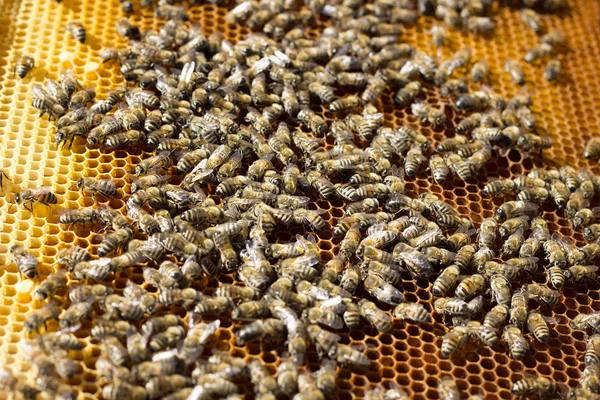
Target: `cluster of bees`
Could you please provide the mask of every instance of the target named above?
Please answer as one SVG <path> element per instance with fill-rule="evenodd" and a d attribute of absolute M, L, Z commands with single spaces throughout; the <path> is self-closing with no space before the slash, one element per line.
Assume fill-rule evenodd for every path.
<path fill-rule="evenodd" d="M 415 8 L 412 1 L 326 2 L 312 0 L 303 5 L 293 1 L 241 2 L 231 10 L 227 19 L 264 32 L 233 44 L 189 24 L 185 7 L 160 3 L 154 15 L 166 20 L 161 30 L 141 32 L 126 19 L 118 20 L 117 33 L 131 40 L 127 49 L 103 49 L 99 55 L 104 63 L 116 63 L 128 86 L 118 86 L 100 100 L 93 88 L 83 88 L 71 71 L 33 88 L 33 105 L 56 123 L 55 144 L 70 146 L 76 139 L 108 150 L 133 147 L 152 153 L 136 166 L 125 213 L 102 206 L 63 211 L 58 222 L 67 226 L 87 224 L 107 232 L 94 255 L 79 246 L 65 249 L 56 257 L 61 269 L 43 280 L 32 294 L 45 305 L 29 314 L 24 329 L 35 337 L 22 345 L 35 370 L 32 383 L 19 381 L 4 369 L 0 374 L 0 385 L 31 399 L 43 391 L 63 400 L 77 397 L 73 388 L 64 382 L 76 374 L 79 366 L 68 354 L 84 346 L 73 334 L 92 319 L 90 337 L 99 341 L 102 352 L 96 363 L 104 399 L 178 399 L 239 398 L 248 379 L 257 398 L 323 399 L 336 393 L 336 367 L 364 370 L 375 366 L 365 353 L 346 344 L 336 331 L 360 329 L 363 322 L 384 333 L 393 332 L 395 322 L 431 324 L 433 311 L 453 325 L 441 341 L 441 356 L 452 357 L 468 340 L 494 346 L 503 341 L 512 358 L 523 359 L 530 347 L 523 331 L 542 343 L 550 339 L 549 321 L 541 313 L 561 302 L 560 288 L 595 279 L 600 245 L 594 242 L 580 248 L 551 233 L 537 206 L 552 199 L 590 239 L 598 238 L 594 211 L 588 207 L 600 183 L 596 176 L 564 167 L 559 170 L 536 170 L 525 176 L 491 182 L 483 188 L 484 195 L 513 194 L 517 200 L 507 201 L 475 231 L 472 221 L 433 194 L 414 195 L 405 191 L 405 177 L 414 177 L 428 164 L 433 181 L 442 185 L 451 175 L 465 181 L 473 179 L 500 148 L 516 148 L 531 154 L 550 147 L 550 139 L 536 134 L 531 97 L 522 93 L 507 101 L 486 87 L 470 93 L 465 75 L 475 83 L 484 82 L 490 70 L 485 60 L 471 60 L 471 50 L 465 47 L 443 62 L 398 40 L 404 24 L 415 22 L 420 14 L 436 16 L 450 26 L 484 34 L 494 30 L 487 1 L 419 1 Z M 385 126 L 377 105 L 381 95 L 392 92 L 395 106 L 409 109 L 425 125 L 449 127 L 444 106 L 437 108 L 422 100 L 423 88 L 434 88 L 465 116 L 455 128 L 456 134 L 434 146 L 420 131 L 407 125 L 395 129 Z M 289 356 L 282 360 L 275 374 L 259 361 L 248 363 L 210 347 L 223 319 L 247 323 L 234 334 L 237 345 L 266 340 L 284 345 Z M 298 235 L 288 243 L 274 243 L 279 227 L 299 226 L 314 232 L 330 231 L 340 241 L 338 254 L 324 264 L 313 234 Z M 585 380 L 571 393 L 573 398 L 598 398 L 598 341 L 593 335 L 587 348 Z M 433 306 L 405 301 L 401 286 L 406 279 L 432 280 Z M 553 395 L 559 388 L 547 378 L 525 377 L 511 388 L 514 395 Z M 73 185 L 94 197 L 114 198 L 119 190 L 107 180 L 83 177 Z M 59 202 L 49 187 L 18 192 L 15 199 L 31 211 L 37 202 L 50 206 Z M 316 198 L 343 200 L 345 215 L 332 227 L 312 205 Z M 557 0 L 524 0 L 523 21 L 534 30 L 537 16 L 532 10 L 555 11 L 565 3 Z M 12 259 L 24 277 L 35 278 L 38 261 L 22 246 L 11 247 Z M 364 395 L 374 399 L 409 399 L 400 386 L 369 391 Z M 306 29 L 319 14 L 336 22 L 315 39 L 308 38 Z M 438 390 L 442 399 L 460 399 L 460 393 L 453 379 L 442 378 Z M 124 290 L 111 285 L 116 276 L 141 269 L 144 285 L 129 280 Z M 573 328 L 600 330 L 600 318 L 595 312 L 572 321 Z M 239 284 L 220 284 L 215 290 L 200 287 L 225 274 L 234 274 Z M 525 79 L 517 62 L 507 61 L 504 69 L 518 85 Z M 310 348 L 315 348 L 322 363 L 313 373 L 305 366 Z M 541 44 L 563 44 L 562 34 L 553 31 L 541 38 Z M 35 63 L 23 57 L 15 72 L 23 78 Z M 75 23 L 68 29 L 78 41 L 85 42 L 85 28 Z M 445 42 L 445 29 L 437 26 L 431 33 L 437 47 Z M 542 270 L 548 284 L 522 283 Z M 68 289 L 68 301 L 63 310 L 53 298 Z M 336 116 L 330 124 L 315 110 L 321 106 Z M 59 332 L 43 332 L 47 322 L 58 320 Z M 185 317 L 170 313 L 175 305 L 185 311 Z M 482 315 L 487 302 L 491 310 Z"/>

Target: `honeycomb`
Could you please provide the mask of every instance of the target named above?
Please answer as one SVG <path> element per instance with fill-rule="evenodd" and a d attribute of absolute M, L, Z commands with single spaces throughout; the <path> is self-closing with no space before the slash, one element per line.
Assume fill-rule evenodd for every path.
<path fill-rule="evenodd" d="M 81 227 L 71 231 L 58 224 L 58 210 L 93 206 L 93 199 L 71 187 L 75 180 L 85 177 L 111 178 L 122 191 L 116 199 L 99 199 L 99 203 L 124 211 L 123 193 L 129 193 L 129 174 L 146 154 L 135 150 L 111 152 L 87 148 L 77 140 L 71 149 L 55 149 L 51 124 L 31 107 L 31 86 L 48 78 L 57 79 L 61 71 L 72 67 L 79 80 L 96 88 L 99 97 L 123 82 L 116 65 L 101 65 L 97 54 L 102 47 L 124 47 L 126 43 L 114 30 L 115 21 L 123 15 L 119 2 L 66 0 L 59 4 L 52 0 L 3 0 L 0 18 L 0 130 L 1 169 L 13 180 L 4 184 L 0 205 L 2 209 L 0 239 L 0 331 L 0 363 L 19 377 L 25 377 L 30 368 L 18 343 L 27 336 L 22 325 L 28 311 L 41 305 L 29 295 L 38 280 L 23 280 L 14 265 L 9 264 L 8 249 L 13 244 L 23 244 L 41 260 L 39 280 L 53 272 L 56 253 L 65 246 L 78 245 L 94 251 L 101 239 L 100 234 Z M 570 329 L 569 320 L 578 314 L 600 309 L 600 285 L 591 282 L 585 286 L 568 287 L 563 290 L 565 301 L 545 315 L 557 318 L 548 344 L 531 341 L 532 349 L 521 362 L 509 358 L 503 344 L 490 348 L 467 344 L 456 358 L 442 360 L 439 350 L 440 337 L 448 330 L 439 315 L 434 315 L 434 323 L 420 326 L 395 321 L 393 334 L 382 334 L 366 325 L 348 334 L 342 333 L 341 343 L 361 346 L 376 367 L 365 373 L 343 369 L 339 372 L 338 393 L 339 399 L 362 398 L 365 390 L 398 382 L 414 400 L 436 398 L 441 377 L 453 376 L 463 396 L 480 394 L 487 399 L 512 398 L 510 387 L 526 373 L 552 378 L 556 382 L 575 387 L 583 369 L 584 333 Z M 550 136 L 555 144 L 540 157 L 513 150 L 496 152 L 482 173 L 468 183 L 455 179 L 438 186 L 425 171 L 407 180 L 407 193 L 433 192 L 477 223 L 490 216 L 503 199 L 483 197 L 481 189 L 489 177 L 509 178 L 537 167 L 567 164 L 577 167 L 585 166 L 599 174 L 600 168 L 581 157 L 586 141 L 600 130 L 600 117 L 595 111 L 600 99 L 597 74 L 600 63 L 600 37 L 597 26 L 600 15 L 600 1 L 570 0 L 570 11 L 560 16 L 543 15 L 545 28 L 563 31 L 568 37 L 568 51 L 559 55 L 565 72 L 556 82 L 550 83 L 543 78 L 543 65 L 521 63 L 526 74 L 527 88 L 534 95 L 533 111 L 538 115 L 538 133 Z M 467 45 L 473 49 L 473 60 L 487 59 L 491 67 L 490 86 L 504 97 L 516 94 L 520 90 L 501 69 L 506 58 L 521 60 L 526 50 L 537 44 L 536 34 L 524 28 L 516 10 L 499 7 L 495 15 L 496 29 L 493 38 L 477 37 L 467 33 L 452 31 L 440 55 L 445 58 Z M 246 359 L 261 359 L 273 373 L 279 363 L 278 350 L 267 343 L 236 346 L 234 333 L 240 326 L 224 319 L 216 335 L 215 348 Z M 422 126 L 412 114 L 394 108 L 391 93 L 386 93 L 376 104 L 384 113 L 385 125 L 410 124 L 436 143 L 450 135 L 462 115 L 451 107 L 446 108 L 448 118 L 444 127 Z M 69 383 L 78 388 L 80 399 L 101 398 L 94 365 L 100 351 L 98 343 L 88 338 L 84 349 L 71 355 L 80 362 L 80 372 Z M 220 30 L 229 41 L 240 40 L 249 30 L 225 22 L 227 9 L 210 5 L 194 5 L 189 12 L 192 22 L 200 24 L 207 34 Z M 33 213 L 13 205 L 15 193 L 22 189 L 50 185 L 60 199 L 54 207 L 36 206 Z M 427 31 L 440 21 L 422 17 L 417 24 L 406 28 L 402 40 L 428 52 L 436 52 Z M 403 290 L 407 301 L 420 302 L 432 312 L 430 284 L 415 281 L 404 273 Z M 548 208 L 542 211 L 552 230 L 583 244 L 581 234 L 573 231 L 563 214 Z M 318 201 L 314 205 L 332 225 L 343 215 L 341 200 Z M 25 80 L 13 79 L 13 66 L 19 56 L 29 54 L 37 60 L 35 68 Z M 129 20 L 144 30 L 161 26 L 150 11 L 136 6 L 136 12 Z M 318 236 L 322 259 L 325 263 L 336 253 L 339 240 L 322 231 Z M 89 35 L 85 44 L 78 44 L 64 29 L 70 20 L 81 20 Z M 440 106 L 444 101 L 436 92 L 426 91 L 428 103 Z M 292 229 L 279 235 L 281 241 L 289 241 L 298 231 Z M 308 355 L 310 367 L 316 369 L 319 362 L 315 351 Z M 130 279 L 142 284 L 141 270 L 135 270 Z M 119 276 L 114 285 L 124 288 L 125 276 Z M 224 274 L 220 280 L 231 284 L 232 277 Z M 89 323 L 76 334 L 85 337 Z M 207 281 L 208 288 L 217 287 L 217 281 Z M 324 112 L 330 123 L 332 114 Z"/>

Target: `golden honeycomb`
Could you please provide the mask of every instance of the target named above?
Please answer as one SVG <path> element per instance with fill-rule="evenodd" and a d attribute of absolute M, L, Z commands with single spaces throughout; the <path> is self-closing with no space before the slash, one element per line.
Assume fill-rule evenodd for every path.
<path fill-rule="evenodd" d="M 87 148 L 78 140 L 71 149 L 56 149 L 50 123 L 31 106 L 31 88 L 48 78 L 57 79 L 61 71 L 71 67 L 84 85 L 94 86 L 100 98 L 115 85 L 123 83 L 116 65 L 100 65 L 98 51 L 105 47 L 124 47 L 126 43 L 114 30 L 115 21 L 123 15 L 118 1 L 83 0 L 3 0 L 0 4 L 0 139 L 1 167 L 13 181 L 5 183 L 1 197 L 0 270 L 0 363 L 19 377 L 26 377 L 30 368 L 18 343 L 26 336 L 23 326 L 26 313 L 42 305 L 32 300 L 30 292 L 34 285 L 54 270 L 55 256 L 60 248 L 74 244 L 92 249 L 99 243 L 100 235 L 85 228 L 69 230 L 57 223 L 59 209 L 93 206 L 93 200 L 70 186 L 81 177 L 112 178 L 123 193 L 116 199 L 98 201 L 116 209 L 124 209 L 123 194 L 129 192 L 128 175 L 146 154 L 132 150 L 111 152 Z M 398 382 L 413 399 L 438 398 L 437 385 L 443 376 L 454 377 L 463 396 L 481 394 L 487 399 L 511 398 L 511 385 L 526 373 L 550 377 L 557 382 L 574 388 L 583 369 L 584 333 L 571 330 L 568 323 L 577 314 L 600 310 L 600 286 L 595 283 L 563 289 L 565 302 L 546 315 L 558 318 L 547 344 L 532 342 L 532 351 L 521 361 L 511 360 L 503 344 L 490 348 L 469 344 L 453 359 L 442 359 L 439 352 L 440 338 L 448 329 L 438 315 L 434 315 L 434 322 L 420 327 L 395 321 L 393 334 L 382 334 L 365 325 L 361 330 L 342 335 L 342 343 L 361 346 L 376 367 L 365 373 L 342 369 L 339 374 L 338 398 L 361 398 L 367 389 Z M 532 94 L 540 133 L 550 136 L 555 144 L 544 152 L 543 164 L 587 166 L 598 174 L 598 167 L 582 158 L 582 152 L 587 140 L 600 131 L 600 122 L 596 107 L 600 102 L 598 67 L 600 63 L 600 37 L 597 26 L 600 15 L 600 1 L 569 0 L 570 10 L 562 15 L 543 15 L 545 28 L 563 31 L 568 36 L 568 50 L 559 55 L 566 73 L 552 84 L 543 79 L 543 65 L 521 63 L 526 74 L 527 88 Z M 469 45 L 473 50 L 473 60 L 487 59 L 492 70 L 489 85 L 504 96 L 514 95 L 520 90 L 501 69 L 506 58 L 522 60 L 525 51 L 537 43 L 536 34 L 524 28 L 516 10 L 500 7 L 495 12 L 496 29 L 492 38 L 478 37 L 468 33 L 452 32 L 440 55 L 446 58 L 459 49 Z M 484 173 L 468 183 L 455 179 L 438 186 L 423 170 L 406 184 L 410 193 L 433 192 L 476 222 L 488 217 L 503 200 L 484 197 L 480 191 L 487 179 L 495 177 L 509 178 L 543 165 L 538 155 L 527 155 L 513 149 L 504 153 L 496 153 Z M 249 360 L 261 359 L 273 373 L 278 365 L 280 352 L 266 344 L 236 345 L 234 333 L 240 326 L 223 319 L 214 346 L 218 349 Z M 393 106 L 392 95 L 388 92 L 376 105 L 385 112 L 384 121 L 389 127 L 409 123 L 436 143 L 452 132 L 462 115 L 451 107 L 446 108 L 449 118 L 445 126 L 434 129 L 420 124 L 414 116 Z M 193 23 L 200 24 L 208 34 L 220 30 L 229 41 L 239 40 L 249 30 L 225 22 L 227 9 L 210 5 L 193 5 L 189 12 Z M 86 339 L 86 348 L 71 355 L 81 363 L 81 371 L 70 383 L 80 389 L 79 399 L 101 398 L 94 367 L 100 348 L 94 340 Z M 50 185 L 59 197 L 59 204 L 51 209 L 39 204 L 32 213 L 12 204 L 17 190 Z M 23 244 L 41 259 L 40 278 L 23 280 L 14 265 L 10 265 L 7 253 L 11 244 Z M 407 43 L 431 53 L 436 52 L 427 31 L 440 21 L 422 17 L 417 24 L 406 28 L 402 38 Z M 429 285 L 414 281 L 405 273 L 403 287 L 407 301 L 419 301 L 432 311 L 432 298 Z M 552 229 L 581 243 L 581 234 L 573 231 L 562 213 L 549 208 L 542 210 Z M 35 70 L 24 80 L 14 79 L 13 68 L 18 57 L 27 54 L 36 58 Z M 314 206 L 327 212 L 322 216 L 333 225 L 343 214 L 342 201 L 320 201 Z M 129 20 L 142 29 L 157 28 L 160 24 L 149 9 L 139 9 Z M 329 260 L 337 250 L 338 239 L 327 233 L 318 233 L 323 262 Z M 67 34 L 66 25 L 73 20 L 80 20 L 87 29 L 88 40 L 81 45 Z M 444 100 L 435 92 L 427 91 L 427 102 L 439 106 Z M 280 240 L 286 241 L 301 230 L 280 233 Z M 313 368 L 318 364 L 317 354 L 309 352 L 309 362 Z M 114 284 L 122 288 L 126 281 L 120 276 Z M 233 282 L 232 276 L 222 276 L 221 282 Z M 131 278 L 142 284 L 140 271 Z M 217 282 L 208 281 L 208 287 L 216 287 Z"/>

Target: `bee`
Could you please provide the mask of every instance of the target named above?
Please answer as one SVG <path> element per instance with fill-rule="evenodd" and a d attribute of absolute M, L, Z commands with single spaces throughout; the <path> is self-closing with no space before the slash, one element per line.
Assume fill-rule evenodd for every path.
<path fill-rule="evenodd" d="M 533 203 L 525 201 L 510 201 L 503 204 L 496 210 L 495 215 L 495 219 L 498 221 L 504 221 L 515 217 L 524 216 L 528 216 L 531 220 L 537 216 L 537 206 Z"/>
<path fill-rule="evenodd" d="M 47 322 L 53 319 L 57 319 L 61 313 L 61 309 L 57 305 L 55 302 L 51 301 L 52 302 L 47 303 L 40 308 L 31 312 L 25 320 L 24 324 L 25 330 L 29 333 L 39 330 L 39 329 L 43 324 L 45 327 Z"/>
<path fill-rule="evenodd" d="M 329 106 L 330 111 L 335 112 L 350 112 L 356 109 L 362 105 L 362 100 L 358 96 L 350 95 L 331 102 Z"/>
<path fill-rule="evenodd" d="M 558 207 L 561 208 L 566 205 L 568 200 L 570 196 L 570 192 L 566 185 L 561 180 L 555 179 L 557 180 L 553 180 L 550 186 L 550 196 Z"/>
<path fill-rule="evenodd" d="M 141 35 L 138 27 L 135 26 L 130 23 L 127 18 L 120 18 L 116 23 L 116 30 L 118 34 L 124 37 L 134 40 L 138 40 Z"/>
<path fill-rule="evenodd" d="M 419 278 L 428 278 L 433 273 L 433 269 L 426 257 L 417 250 L 404 243 L 399 243 L 394 248 L 393 253 L 393 257 L 401 260 L 412 275 Z M 386 262 L 384 259 L 379 261 Z"/>
<path fill-rule="evenodd" d="M 25 208 L 29 211 L 33 213 L 33 205 L 37 202 L 45 205 L 49 207 L 53 204 L 57 204 L 58 200 L 56 196 L 52 191 L 50 187 L 39 187 L 41 188 L 30 189 L 26 189 L 21 191 L 15 195 L 15 202 L 19 204 L 23 203 Z"/>
<path fill-rule="evenodd" d="M 546 257 L 550 265 L 551 266 L 555 266 L 560 268 L 564 268 L 567 263 L 567 256 L 562 245 L 560 241 L 555 238 L 545 241 L 543 244 L 544 251 L 546 252 Z"/>
<path fill-rule="evenodd" d="M 242 345 L 252 340 L 260 339 L 268 335 L 273 340 L 283 337 L 287 331 L 286 325 L 278 319 L 272 318 L 261 320 L 257 320 L 245 326 L 236 333 L 236 344 Z"/>
<path fill-rule="evenodd" d="M 186 333 L 184 327 L 178 325 L 168 327 L 165 331 L 154 335 L 149 341 L 148 346 L 152 351 L 157 352 L 164 350 L 173 346 L 177 344 L 184 338 Z"/>
<path fill-rule="evenodd" d="M 76 21 L 72 21 L 67 24 L 67 30 L 72 37 L 76 40 L 81 43 L 84 43 L 86 39 L 86 31 L 84 27 L 80 22 Z"/>
<path fill-rule="evenodd" d="M 575 265 L 570 267 L 564 271 L 564 278 L 569 281 L 573 283 L 580 282 L 584 280 L 591 280 L 596 279 L 596 272 L 599 268 L 595 266 L 591 266 Z"/>
<path fill-rule="evenodd" d="M 457 267 L 461 270 L 466 269 L 468 265 L 470 265 L 477 251 L 475 246 L 468 244 L 458 249 L 458 250 L 454 258 L 454 262 Z"/>
<path fill-rule="evenodd" d="M 482 275 L 478 274 L 474 274 L 466 278 L 456 287 L 455 294 L 458 297 L 464 299 L 470 298 L 483 291 L 486 282 L 486 278 Z"/>
<path fill-rule="evenodd" d="M 419 323 L 429 323 L 432 321 L 432 317 L 422 304 L 418 303 L 399 303 L 394 309 L 392 314 L 396 318 L 403 320 L 408 320 L 413 321 Z"/>
<path fill-rule="evenodd" d="M 464 180 L 468 180 L 473 177 L 473 172 L 471 167 L 469 163 L 457 154 L 453 153 L 447 155 L 445 159 L 446 163 L 450 170 L 456 174 L 460 179 Z"/>
<path fill-rule="evenodd" d="M 597 239 L 600 235 L 600 224 L 592 224 L 587 226 L 586 226 L 583 231 L 583 235 L 584 239 L 589 241 Z"/>
<path fill-rule="evenodd" d="M 580 380 L 579 386 L 583 388 L 591 391 L 597 393 L 599 389 L 600 385 L 600 372 L 597 365 L 586 365 L 582 374 Z"/>
<path fill-rule="evenodd" d="M 441 351 L 442 357 L 447 358 L 453 353 L 460 347 L 464 345 L 467 341 L 469 337 L 469 332 L 467 327 L 461 326 L 454 326 L 449 332 L 444 335 L 441 346 Z"/>
<path fill-rule="evenodd" d="M 418 81 L 412 81 L 408 83 L 397 92 L 394 97 L 394 103 L 398 106 L 405 107 L 412 101 L 421 93 L 422 89 L 422 84 Z"/>
<path fill-rule="evenodd" d="M 561 296 L 559 292 L 537 284 L 530 284 L 526 286 L 529 298 L 540 301 L 551 307 L 557 305 L 560 300 Z"/>
<path fill-rule="evenodd" d="M 25 55 L 18 58 L 15 65 L 14 69 L 13 74 L 17 73 L 16 74 L 19 78 L 24 79 L 27 75 L 35 66 L 35 62 L 34 58 L 30 56 Z"/>
<path fill-rule="evenodd" d="M 484 319 L 483 326 L 496 330 L 501 328 L 504 324 L 509 315 L 509 309 L 506 305 L 498 304 L 491 309 L 485 316 Z"/>
<path fill-rule="evenodd" d="M 492 181 L 484 186 L 483 191 L 484 195 L 493 196 L 498 195 L 504 193 L 510 193 L 515 192 L 516 186 L 513 180 L 507 179 L 498 179 Z"/>
<path fill-rule="evenodd" d="M 84 302 L 76 303 L 71 304 L 67 309 L 62 312 L 58 318 L 59 324 L 62 329 L 71 327 L 80 323 L 85 318 L 91 314 L 93 310 L 93 298 Z"/>
<path fill-rule="evenodd" d="M 115 197 L 117 194 L 117 188 L 113 184 L 108 181 L 99 179 L 91 178 L 82 178 L 77 181 L 76 185 L 79 190 L 91 192 L 95 201 L 95 193 L 99 193 L 107 197 Z"/>
<path fill-rule="evenodd" d="M 551 46 L 545 43 L 541 43 L 526 52 L 524 59 L 527 63 L 532 63 L 542 58 L 549 56 L 553 50 Z"/>
<path fill-rule="evenodd" d="M 466 24 L 467 30 L 475 33 L 488 34 L 494 31 L 495 25 L 492 19 L 488 17 L 475 16 L 471 16 L 467 18 Z"/>
<path fill-rule="evenodd" d="M 585 364 L 587 366 L 595 366 L 600 365 L 600 335 L 596 334 L 590 336 L 587 340 L 586 350 L 584 358 Z"/>
<path fill-rule="evenodd" d="M 377 99 L 386 87 L 386 82 L 382 74 L 376 73 L 368 82 L 367 86 L 361 95 L 361 100 L 365 103 L 370 103 Z"/>
<path fill-rule="evenodd" d="M 462 316 L 467 315 L 469 311 L 468 306 L 465 300 L 460 298 L 440 298 L 434 301 L 434 308 L 437 313 L 444 315 L 458 316 Z"/>
<path fill-rule="evenodd" d="M 276 380 L 262 363 L 261 361 L 253 360 L 248 366 L 250 377 L 251 382 L 254 384 L 255 390 L 258 394 L 265 394 L 272 393 L 278 390 L 278 385 Z"/>
<path fill-rule="evenodd" d="M 507 278 L 501 275 L 495 275 L 490 278 L 490 286 L 493 297 L 498 304 L 508 306 L 511 302 L 511 293 L 510 286 L 509 282 Z"/>
<path fill-rule="evenodd" d="M 438 109 L 434 108 L 423 102 L 417 102 L 412 104 L 411 109 L 412 113 L 424 122 L 428 122 L 433 125 L 436 126 L 444 124 L 446 119 L 446 115 L 443 106 Z"/>
<path fill-rule="evenodd" d="M 337 344 L 337 351 L 335 355 L 337 362 L 343 367 L 350 367 L 369 368 L 371 363 L 366 354 L 351 347 L 347 345 L 341 344 Z"/>
<path fill-rule="evenodd" d="M 586 258 L 586 263 L 591 264 L 593 264 L 595 260 L 600 254 L 600 245 L 597 243 L 591 243 L 584 246 L 580 249 L 583 254 L 584 252 L 584 254 Z"/>
<path fill-rule="evenodd" d="M 517 326 L 513 325 L 507 325 L 504 329 L 502 338 L 505 340 L 508 345 L 509 349 L 509 353 L 511 357 L 517 360 L 521 360 L 529 349 L 530 345 L 523 335 L 522 331 Z"/>
<path fill-rule="evenodd" d="M 571 320 L 570 325 L 573 329 L 581 330 L 585 330 L 588 328 L 592 328 L 595 333 L 600 333 L 600 312 L 595 312 L 588 314 L 578 314 Z"/>
<path fill-rule="evenodd" d="M 520 288 L 514 292 L 511 300 L 510 313 L 510 323 L 515 325 L 518 327 L 523 327 L 527 320 L 527 311 L 529 299 L 529 291 L 523 288 Z"/>
<path fill-rule="evenodd" d="M 518 228 L 514 233 L 507 237 L 502 247 L 502 254 L 513 256 L 517 254 L 523 243 L 525 239 L 523 234 L 524 230 L 522 228 Z"/>
<path fill-rule="evenodd" d="M 523 8 L 520 12 L 520 17 L 522 22 L 530 29 L 538 35 L 542 30 L 542 23 L 540 17 L 534 10 L 527 8 Z"/>
<path fill-rule="evenodd" d="M 389 283 L 387 282 L 377 275 L 371 274 L 367 274 L 367 275 L 363 282 L 363 286 L 366 291 L 381 302 L 392 305 L 396 305 L 404 301 L 404 297 L 402 292 Z"/>
<path fill-rule="evenodd" d="M 551 82 L 556 80 L 560 74 L 562 68 L 560 60 L 556 59 L 552 59 L 547 62 L 547 63 L 544 70 L 544 76 L 546 80 Z M 585 157 L 588 158 L 590 157 Z"/>
<path fill-rule="evenodd" d="M 131 239 L 133 235 L 133 231 L 129 228 L 121 228 L 105 236 L 104 240 L 100 244 L 98 248 L 98 254 L 101 258 L 124 246 Z"/>
<path fill-rule="evenodd" d="M 541 377 L 529 376 L 514 383 L 511 392 L 513 395 L 522 397 L 526 396 L 530 394 L 537 393 L 541 399 L 552 395 L 556 393 L 556 387 L 554 383 L 547 378 Z"/>
<path fill-rule="evenodd" d="M 505 61 L 504 67 L 504 71 L 509 74 L 510 78 L 517 84 L 522 85 L 525 83 L 525 76 L 523 71 L 517 61 L 509 59 Z"/>
<path fill-rule="evenodd" d="M 112 289 L 100 284 L 95 284 L 91 285 L 84 285 L 74 286 L 70 287 L 69 298 L 73 304 L 75 303 L 87 301 L 88 299 L 95 298 L 100 299 L 112 293 Z"/>
<path fill-rule="evenodd" d="M 147 174 L 155 169 L 161 168 L 166 169 L 172 165 L 172 161 L 169 156 L 169 152 L 162 152 L 158 154 L 144 160 L 139 164 L 135 168 L 136 177 Z"/>
<path fill-rule="evenodd" d="M 71 97 L 69 105 L 70 108 L 74 108 L 84 106 L 85 104 L 93 101 L 96 95 L 96 93 L 92 87 L 88 87 L 77 92 Z"/>
<path fill-rule="evenodd" d="M 443 46 L 445 42 L 447 37 L 447 33 L 446 29 L 442 26 L 436 25 L 431 28 L 428 33 L 432 36 L 432 42 L 435 47 L 438 48 Z"/>
<path fill-rule="evenodd" d="M 37 275 L 37 267 L 39 262 L 36 257 L 23 247 L 18 245 L 15 245 L 10 248 L 11 262 L 15 264 L 20 273 L 24 276 L 30 279 Z"/>
<path fill-rule="evenodd" d="M 190 364 L 195 361 L 204 349 L 205 344 L 209 341 L 210 337 L 216 332 L 220 325 L 220 321 L 216 320 L 207 324 L 203 323 L 197 323 L 190 327 L 179 351 L 179 356 L 186 360 L 186 363 Z"/>
<path fill-rule="evenodd" d="M 372 213 L 377 211 L 380 205 L 379 201 L 375 198 L 367 198 L 357 202 L 351 203 L 346 206 L 346 215 L 350 216 L 357 213 Z"/>
<path fill-rule="evenodd" d="M 67 281 L 67 277 L 65 273 L 61 271 L 50 275 L 46 279 L 42 281 L 40 285 L 33 291 L 32 296 L 35 300 L 41 301 L 47 298 L 49 298 L 55 295 L 62 289 L 66 287 Z"/>
<path fill-rule="evenodd" d="M 296 118 L 305 125 L 315 134 L 319 137 L 323 137 L 328 129 L 327 124 L 324 119 L 311 110 L 307 108 L 302 108 L 298 113 Z"/>
<path fill-rule="evenodd" d="M 474 82 L 478 82 L 482 81 L 488 77 L 489 73 L 489 66 L 487 60 L 483 60 L 474 64 L 471 70 L 471 78 Z"/>
<path fill-rule="evenodd" d="M 409 151 L 406 156 L 404 168 L 406 175 L 410 177 L 415 176 L 418 171 L 420 167 L 426 160 L 425 156 L 424 156 L 420 147 L 418 146 L 413 146 Z"/>
<path fill-rule="evenodd" d="M 123 381 L 119 382 L 111 383 L 102 388 L 102 397 L 106 399 L 110 399 L 112 400 L 120 398 L 128 398 L 136 400 L 142 400 L 147 398 L 148 396 L 147 390 L 141 386 L 132 385 Z"/>

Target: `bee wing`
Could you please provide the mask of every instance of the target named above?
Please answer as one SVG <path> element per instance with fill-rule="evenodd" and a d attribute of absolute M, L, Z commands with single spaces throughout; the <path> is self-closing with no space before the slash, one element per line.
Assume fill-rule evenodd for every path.
<path fill-rule="evenodd" d="M 152 362 L 159 362 L 163 360 L 167 360 L 177 356 L 178 352 L 179 351 L 175 348 L 171 349 L 160 352 L 154 354 L 152 358 Z"/>
<path fill-rule="evenodd" d="M 341 304 L 343 300 L 341 296 L 336 296 L 329 299 L 324 300 L 319 306 L 320 308 L 329 309 L 333 309 L 337 308 L 337 306 Z"/>
<path fill-rule="evenodd" d="M 543 320 L 548 324 L 553 325 L 557 324 L 561 322 L 561 319 L 557 317 L 552 317 L 542 316 Z"/>
<path fill-rule="evenodd" d="M 593 214 L 593 218 L 595 219 L 600 218 L 600 207 L 595 207 L 591 209 L 591 210 Z"/>
<path fill-rule="evenodd" d="M 37 196 L 45 195 L 46 194 L 51 193 L 53 192 L 53 188 L 49 186 L 46 186 L 42 187 L 31 189 L 31 193 L 30 198 Z"/>
<path fill-rule="evenodd" d="M 34 85 L 32 89 L 32 91 L 33 97 L 41 100 L 45 99 L 48 95 L 47 91 L 41 86 L 39 85 Z"/>
<path fill-rule="evenodd" d="M 393 166 L 392 164 L 392 169 L 391 171 L 392 175 L 397 177 L 401 179 L 402 180 L 404 180 L 405 173 L 404 168 L 400 167 L 398 167 L 395 163 Z"/>
<path fill-rule="evenodd" d="M 100 258 L 98 259 L 89 261 L 89 264 L 93 266 L 97 266 L 102 267 L 109 265 L 111 261 L 111 258 Z"/>
<path fill-rule="evenodd" d="M 382 222 L 371 226 L 368 228 L 367 233 L 370 236 L 377 234 L 380 234 L 385 231 L 386 223 Z"/>
<path fill-rule="evenodd" d="M 180 74 L 179 81 L 188 83 L 191 82 L 193 74 L 195 70 L 196 65 L 194 61 L 192 61 L 184 64 Z"/>

